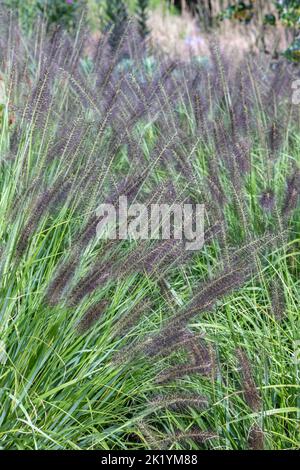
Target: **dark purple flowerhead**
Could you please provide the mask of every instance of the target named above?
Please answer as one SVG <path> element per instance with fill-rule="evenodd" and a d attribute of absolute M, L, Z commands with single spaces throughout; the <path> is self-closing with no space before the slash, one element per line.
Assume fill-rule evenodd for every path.
<path fill-rule="evenodd" d="M 273 190 L 269 189 L 268 189 L 264 191 L 263 192 L 260 196 L 260 204 L 261 206 L 265 211 L 270 212 L 273 210 L 275 202 L 275 195 Z"/>

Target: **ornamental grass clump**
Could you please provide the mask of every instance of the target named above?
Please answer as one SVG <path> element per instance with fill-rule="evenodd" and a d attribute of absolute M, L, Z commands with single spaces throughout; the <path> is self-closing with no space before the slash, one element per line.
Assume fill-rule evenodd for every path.
<path fill-rule="evenodd" d="M 0 421 L 2 446 L 8 449 L 140 449 L 155 446 L 168 449 L 257 448 L 296 448 L 297 379 L 291 359 L 297 334 L 299 280 L 299 121 L 290 101 L 290 90 L 298 71 L 284 64 L 272 69 L 267 57 L 245 57 L 232 65 L 214 41 L 208 64 L 170 60 L 148 40 L 141 41 L 138 25 L 125 19 L 116 41 L 116 31 L 103 34 L 91 48 L 88 29 L 81 20 L 74 38 L 60 28 L 50 32 L 41 20 L 30 37 L 24 36 L 13 17 L 2 8 L 0 16 L 0 68 L 5 97 L 0 123 L 0 270 L 1 274 L 0 333 L 7 359 L 0 377 Z M 129 205 L 142 204 L 146 211 L 154 204 L 204 206 L 204 244 L 199 250 L 187 250 L 189 237 L 175 238 L 175 222 L 170 221 L 170 237 L 145 238 L 99 237 L 99 205 L 110 204 L 118 211 L 121 197 L 126 197 Z M 269 293 L 270 278 L 281 280 L 274 291 Z M 193 211 L 187 221 L 194 230 L 197 225 Z M 240 362 L 239 379 L 236 372 L 236 354 Z M 237 345 L 245 345 L 251 361 Z M 116 223 L 116 235 L 125 228 Z"/>

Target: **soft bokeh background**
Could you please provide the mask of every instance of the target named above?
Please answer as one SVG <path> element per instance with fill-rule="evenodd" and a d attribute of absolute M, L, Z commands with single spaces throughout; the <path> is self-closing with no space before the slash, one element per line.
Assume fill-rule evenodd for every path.
<path fill-rule="evenodd" d="M 208 53 L 208 47 L 213 35 L 220 39 L 220 45 L 227 53 L 231 51 L 236 55 L 242 56 L 249 50 L 254 54 L 262 51 L 271 56 L 276 60 L 283 54 L 290 60 L 298 62 L 300 55 L 300 43 L 298 38 L 300 22 L 300 0 L 250 0 L 246 1 L 212 0 L 53 0 L 5 0 L 4 3 L 14 11 L 19 13 L 21 24 L 29 31 L 33 28 L 37 14 L 41 14 L 45 16 L 52 28 L 55 24 L 60 24 L 69 29 L 76 29 L 77 22 L 75 18 L 80 16 L 83 10 L 87 11 L 87 16 L 92 32 L 92 37 L 98 38 L 102 32 L 121 23 L 129 17 L 136 17 L 141 27 L 143 35 L 154 44 L 167 53 L 186 61 L 191 57 L 206 57 Z"/>

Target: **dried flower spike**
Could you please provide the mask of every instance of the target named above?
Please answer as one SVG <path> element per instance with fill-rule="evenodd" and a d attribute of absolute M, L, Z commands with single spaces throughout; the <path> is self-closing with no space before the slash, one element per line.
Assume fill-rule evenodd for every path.
<path fill-rule="evenodd" d="M 260 427 L 256 424 L 254 424 L 251 428 L 249 432 L 248 439 L 248 448 L 251 450 L 264 450 L 264 433 Z"/>
<path fill-rule="evenodd" d="M 80 321 L 78 322 L 77 329 L 80 334 L 82 334 L 88 331 L 99 319 L 103 314 L 109 302 L 106 300 L 100 300 L 102 301 L 98 302 L 90 307 L 84 314 Z"/>
<path fill-rule="evenodd" d="M 236 352 L 239 361 L 240 369 L 240 373 L 242 384 L 244 397 L 246 402 L 251 409 L 256 412 L 261 409 L 262 401 L 257 389 L 253 376 L 252 368 L 251 367 L 250 362 L 245 352 L 242 348 L 238 348 Z"/>

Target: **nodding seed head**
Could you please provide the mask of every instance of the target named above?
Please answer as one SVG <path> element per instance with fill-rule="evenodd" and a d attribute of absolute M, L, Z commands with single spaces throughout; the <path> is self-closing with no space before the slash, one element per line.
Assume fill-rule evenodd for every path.
<path fill-rule="evenodd" d="M 257 387 L 254 380 L 252 368 L 249 360 L 245 352 L 242 348 L 238 348 L 236 352 L 239 361 L 240 369 L 240 373 L 243 390 L 244 398 L 246 402 L 251 409 L 256 412 L 260 410 L 262 405 L 262 401 L 257 389 Z"/>
<path fill-rule="evenodd" d="M 172 435 L 164 439 L 164 445 L 170 445 L 177 442 L 185 442 L 188 440 L 194 441 L 194 442 L 202 445 L 211 440 L 218 439 L 219 435 L 211 431 L 204 431 L 197 427 L 198 426 L 194 426 L 187 431 L 183 432 L 177 431 Z"/>
<path fill-rule="evenodd" d="M 179 394 L 171 395 L 173 394 L 163 395 L 155 397 L 149 401 L 149 406 L 155 409 L 162 408 L 167 408 L 175 410 L 180 410 L 185 409 L 189 407 L 191 408 L 200 409 L 205 408 L 208 404 L 207 398 L 197 394 Z"/>
<path fill-rule="evenodd" d="M 271 212 L 273 209 L 275 205 L 275 194 L 273 190 L 271 189 L 266 189 L 266 190 L 262 192 L 259 198 L 260 205 L 264 211 L 269 212 Z"/>
<path fill-rule="evenodd" d="M 264 450 L 264 433 L 260 427 L 256 424 L 255 424 L 250 428 L 248 436 L 248 448 L 251 450 Z"/>
<path fill-rule="evenodd" d="M 106 309 L 108 304 L 108 300 L 102 300 L 92 305 L 84 314 L 80 320 L 77 325 L 77 329 L 80 334 L 83 334 L 87 332 L 99 319 L 104 313 Z"/>

